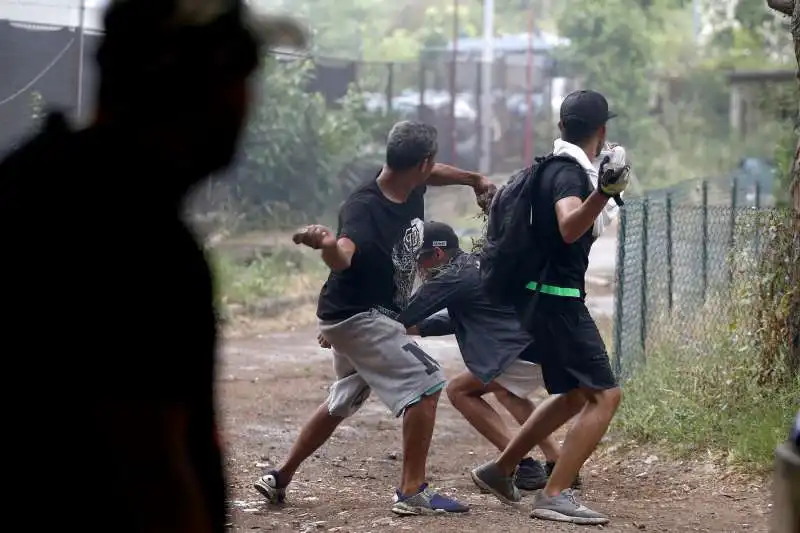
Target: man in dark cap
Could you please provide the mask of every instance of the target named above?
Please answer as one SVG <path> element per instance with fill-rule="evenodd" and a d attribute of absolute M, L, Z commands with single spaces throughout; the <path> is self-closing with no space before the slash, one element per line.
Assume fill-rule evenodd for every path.
<path fill-rule="evenodd" d="M 533 507 L 532 516 L 541 519 L 587 524 L 608 523 L 608 517 L 579 503 L 570 485 L 607 430 L 621 400 L 621 392 L 610 366 L 604 342 L 585 304 L 585 274 L 600 218 L 610 199 L 621 194 L 628 184 L 626 167 L 607 174 L 602 170 L 596 185 L 590 175 L 591 161 L 599 155 L 605 144 L 606 124 L 613 116 L 604 97 L 595 91 L 576 91 L 566 97 L 560 111 L 561 141 L 573 148 L 565 152 L 579 164 L 549 165 L 536 174 L 537 183 L 528 189 L 531 208 L 528 236 L 537 243 L 537 265 L 520 264 L 532 274 L 527 297 L 519 299 L 518 310 L 524 328 L 531 333 L 537 346 L 546 389 L 555 396 L 537 409 L 499 457 L 473 470 L 472 477 L 477 485 L 507 503 L 519 502 L 520 495 L 513 481 L 513 472 L 522 458 L 553 431 L 577 415 L 576 420 L 565 439 L 559 460 Z"/>
<path fill-rule="evenodd" d="M 452 227 L 440 222 L 431 221 L 424 223 L 422 245 L 417 255 L 417 263 L 426 280 L 397 319 L 413 333 L 424 337 L 455 334 L 467 370 L 449 380 L 446 391 L 452 404 L 480 434 L 502 451 L 511 440 L 510 432 L 500 416 L 482 397 L 492 392 L 497 399 L 520 424 L 524 423 L 536 407 L 528 397 L 541 386 L 541 373 L 532 337 L 522 330 L 513 307 L 498 306 L 490 301 L 481 284 L 479 256 L 462 251 L 459 239 Z M 515 485 L 522 490 L 537 490 L 543 487 L 559 456 L 559 448 L 553 437 L 547 437 L 538 445 L 546 459 L 545 467 L 528 455 L 520 461 L 514 476 Z"/>
<path fill-rule="evenodd" d="M 14 438 L 6 441 L 14 512 L 5 521 L 35 521 L 39 504 L 33 495 L 44 489 L 53 496 L 46 507 L 61 527 L 77 527 L 82 531 L 221 533 L 226 527 L 225 487 L 214 410 L 213 385 L 217 331 L 210 271 L 202 244 L 182 219 L 183 200 L 192 187 L 231 163 L 248 108 L 248 79 L 256 70 L 265 45 L 303 45 L 304 32 L 297 24 L 282 18 L 258 18 L 238 0 L 113 0 L 105 13 L 105 34 L 97 53 L 99 76 L 96 111 L 88 128 L 73 130 L 61 115 L 51 115 L 42 130 L 0 164 L 0 226 L 12 229 L 4 240 L 7 260 L 3 264 L 3 302 L 10 311 L 3 321 L 7 344 L 16 336 L 26 340 L 26 350 L 6 359 L 5 375 L 34 382 L 36 403 L 6 397 L 8 428 L 14 427 Z"/>

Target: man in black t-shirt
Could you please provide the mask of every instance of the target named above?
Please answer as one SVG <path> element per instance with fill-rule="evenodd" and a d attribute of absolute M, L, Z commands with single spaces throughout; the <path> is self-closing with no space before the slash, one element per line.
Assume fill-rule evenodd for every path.
<path fill-rule="evenodd" d="M 604 172 L 596 188 L 586 186 L 592 161 L 604 146 L 607 120 L 613 117 L 603 96 L 593 91 L 577 91 L 567 96 L 561 106 L 559 125 L 563 142 L 572 145 L 571 155 L 579 165 L 551 165 L 542 170 L 538 183 L 530 188 L 533 219 L 531 231 L 544 255 L 545 266 L 538 282 L 540 290 L 520 305 L 519 310 L 524 326 L 534 337 L 546 387 L 550 393 L 559 395 L 537 409 L 499 458 L 473 470 L 472 477 L 476 484 L 508 503 L 519 501 L 519 492 L 514 486 L 512 477 L 515 467 L 533 446 L 574 416 L 578 416 L 562 447 L 560 458 L 533 508 L 532 517 L 585 524 L 602 524 L 608 522 L 607 517 L 578 503 L 570 485 L 582 465 L 594 450 L 607 429 L 621 399 L 620 390 L 610 366 L 603 340 L 584 302 L 585 293 L 584 280 L 597 221 L 611 198 L 622 193 L 627 185 L 627 172 L 616 174 L 612 182 Z"/>
<path fill-rule="evenodd" d="M 426 483 L 426 464 L 438 399 L 445 384 L 445 378 L 437 363 L 408 336 L 396 317 L 407 305 L 415 280 L 416 268 L 415 255 L 423 239 L 424 195 L 426 185 L 464 184 L 472 186 L 480 200 L 488 201 L 494 187 L 485 177 L 433 163 L 437 150 L 436 129 L 418 122 L 400 122 L 393 127 L 388 138 L 385 165 L 376 177 L 353 192 L 341 208 L 337 232 L 318 225 L 309 226 L 294 236 L 295 241 L 319 250 L 331 273 L 320 294 L 318 309 L 320 332 L 333 348 L 334 370 L 337 377 L 328 398 L 302 430 L 283 465 L 256 480 L 255 488 L 273 502 L 283 501 L 286 488 L 300 464 L 327 440 L 344 418 L 354 414 L 373 390 L 396 417 L 403 416 L 403 476 L 391 511 L 401 515 L 414 515 L 432 512 L 466 512 L 468 507 L 432 491 Z"/>

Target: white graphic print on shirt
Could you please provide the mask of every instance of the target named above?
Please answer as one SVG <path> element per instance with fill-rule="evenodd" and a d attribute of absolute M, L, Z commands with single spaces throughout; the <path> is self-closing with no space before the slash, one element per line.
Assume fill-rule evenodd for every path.
<path fill-rule="evenodd" d="M 392 258 L 394 269 L 394 279 L 395 289 L 394 302 L 399 310 L 404 310 L 407 306 L 414 289 L 417 275 L 416 260 L 416 254 L 422 245 L 424 224 L 421 219 L 415 218 L 411 222 L 400 241 L 393 247 Z"/>

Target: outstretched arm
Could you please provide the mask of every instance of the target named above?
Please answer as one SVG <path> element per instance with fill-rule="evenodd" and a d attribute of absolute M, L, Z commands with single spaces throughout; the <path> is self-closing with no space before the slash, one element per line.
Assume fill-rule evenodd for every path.
<path fill-rule="evenodd" d="M 418 325 L 433 314 L 446 308 L 456 302 L 462 293 L 462 287 L 459 278 L 453 272 L 444 272 L 434 279 L 424 283 L 414 295 L 405 310 L 396 319 L 407 328 Z"/>
<path fill-rule="evenodd" d="M 420 324 L 409 329 L 409 334 L 414 335 L 418 335 L 422 337 L 451 335 L 455 333 L 455 329 L 454 324 L 447 310 L 442 310 L 423 320 Z"/>
<path fill-rule="evenodd" d="M 793 0 L 767 0 L 767 4 L 770 8 L 786 15 L 791 16 L 794 4 Z"/>
<path fill-rule="evenodd" d="M 440 163 L 435 163 L 426 184 L 433 186 L 464 185 L 474 187 L 479 185 L 481 181 L 487 179 L 478 173 L 464 170 L 448 165 Z"/>
<path fill-rule="evenodd" d="M 310 225 L 300 230 L 293 235 L 294 244 L 303 244 L 312 248 L 320 250 L 322 259 L 332 271 L 338 272 L 349 269 L 359 249 L 370 240 L 374 230 L 368 207 L 361 201 L 347 201 L 340 211 L 340 227 L 338 234 L 325 226 L 319 225 Z"/>
<path fill-rule="evenodd" d="M 487 178 L 478 173 L 467 171 L 448 165 L 436 163 L 427 181 L 428 185 L 434 186 L 465 185 L 473 188 L 478 203 L 481 208 L 485 208 L 490 202 L 492 197 L 497 189 L 496 185 Z"/>

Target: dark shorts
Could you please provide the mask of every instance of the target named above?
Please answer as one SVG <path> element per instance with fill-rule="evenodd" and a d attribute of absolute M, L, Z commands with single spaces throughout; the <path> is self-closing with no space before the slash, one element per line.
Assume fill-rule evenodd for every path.
<path fill-rule="evenodd" d="M 586 388 L 596 390 L 605 390 L 617 387 L 617 381 L 612 370 L 603 339 L 584 302 L 577 299 L 541 295 L 536 305 L 535 311 L 524 326 L 534 337 L 535 348 L 542 370 L 545 386 L 549 393 L 554 394 L 566 393 L 577 388 Z"/>

